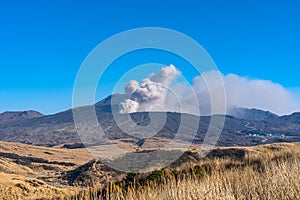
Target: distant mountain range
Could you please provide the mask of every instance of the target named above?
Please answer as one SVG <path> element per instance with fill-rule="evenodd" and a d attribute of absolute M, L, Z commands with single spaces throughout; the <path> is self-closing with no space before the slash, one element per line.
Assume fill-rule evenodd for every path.
<path fill-rule="evenodd" d="M 300 141 L 300 113 L 280 117 L 272 113 L 255 109 L 236 108 L 227 116 L 225 116 L 225 124 L 217 145 L 221 146 L 242 145 L 254 145 L 277 142 L 291 142 Z M 37 145 L 50 146 L 67 144 L 66 147 L 81 147 L 81 141 L 77 133 L 74 123 L 72 110 L 71 109 L 52 115 L 44 115 L 35 111 L 31 111 L 0 114 L 0 140 L 5 141 L 18 142 Z M 144 144 L 148 139 L 138 138 L 122 131 L 117 125 L 111 112 L 125 97 L 119 94 L 108 97 L 95 104 L 96 112 L 99 122 L 103 130 L 108 138 L 114 140 L 120 140 L 133 143 L 139 146 Z M 208 128 L 212 116 L 197 116 L 186 114 L 168 112 L 166 122 L 162 129 L 155 135 L 151 138 L 169 140 L 174 138 L 179 128 L 181 117 L 188 117 L 191 121 L 195 120 L 199 120 L 199 128 L 194 139 L 194 143 L 202 143 Z M 132 113 L 131 117 L 136 124 L 143 126 L 150 122 L 149 113 L 144 112 Z M 187 124 L 185 130 L 187 133 L 191 130 Z M 95 144 L 86 144 L 90 146 Z"/>
<path fill-rule="evenodd" d="M 43 116 L 44 115 L 39 112 L 31 110 L 28 111 L 14 112 L 8 112 L 0 113 L 0 124 L 6 124 L 16 122 L 22 121 L 28 119 L 35 118 Z"/>

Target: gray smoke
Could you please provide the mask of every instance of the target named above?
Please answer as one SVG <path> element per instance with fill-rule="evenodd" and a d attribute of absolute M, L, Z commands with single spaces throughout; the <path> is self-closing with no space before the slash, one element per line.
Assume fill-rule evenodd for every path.
<path fill-rule="evenodd" d="M 266 80 L 252 79 L 232 74 L 225 75 L 218 71 L 214 71 L 205 72 L 194 78 L 192 85 L 189 85 L 187 82 L 174 85 L 170 85 L 173 80 L 181 75 L 180 71 L 176 69 L 173 65 L 162 68 L 160 72 L 152 74 L 140 83 L 134 80 L 130 81 L 125 88 L 126 93 L 131 97 L 120 104 L 121 108 L 121 113 L 127 113 L 145 111 L 159 111 L 159 110 L 180 112 L 201 115 L 224 114 L 224 103 L 228 112 L 233 107 L 255 108 L 270 111 L 280 115 L 287 114 L 300 110 L 300 104 L 294 94 L 279 84 Z M 222 80 L 222 85 L 218 80 Z M 225 94 L 226 99 L 223 98 Z"/>
<path fill-rule="evenodd" d="M 121 110 L 119 111 L 122 113 L 129 113 L 143 111 L 152 111 L 157 110 L 157 107 L 165 102 L 166 95 L 169 87 L 172 81 L 181 74 L 176 68 L 175 66 L 172 65 L 162 68 L 160 72 L 156 73 L 150 74 L 149 78 L 144 78 L 140 84 L 136 80 L 132 80 L 126 84 L 125 89 L 127 95 L 131 97 L 120 103 Z"/>

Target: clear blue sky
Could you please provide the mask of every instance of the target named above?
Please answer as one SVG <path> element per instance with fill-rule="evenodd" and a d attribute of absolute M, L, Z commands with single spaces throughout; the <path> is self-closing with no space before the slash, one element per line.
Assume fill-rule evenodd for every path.
<path fill-rule="evenodd" d="M 198 0 L 188 1 L 170 0 L 164 1 L 151 0 L 137 1 L 116 1 L 112 0 L 80 1 L 36 0 L 16 1 L 12 0 L 0 2 L 0 64 L 1 68 L 0 79 L 0 112 L 8 110 L 23 110 L 34 109 L 46 113 L 54 113 L 71 107 L 72 99 L 72 88 L 76 74 L 83 60 L 94 47 L 102 41 L 111 36 L 124 30 L 140 27 L 155 26 L 173 29 L 186 34 L 198 41 L 208 52 L 224 74 L 233 73 L 243 76 L 265 79 L 278 83 L 287 88 L 299 88 L 300 60 L 300 1 L 294 0 L 271 1 L 255 0 L 234 0 L 204 1 Z M 99 91 L 99 98 L 108 95 L 109 91 Z M 113 85 L 108 78 L 105 83 L 109 87 Z"/>

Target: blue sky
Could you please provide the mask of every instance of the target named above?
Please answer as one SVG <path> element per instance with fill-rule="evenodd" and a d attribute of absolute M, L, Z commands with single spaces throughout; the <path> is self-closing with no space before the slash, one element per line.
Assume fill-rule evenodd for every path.
<path fill-rule="evenodd" d="M 34 109 L 46 113 L 53 113 L 70 108 L 72 104 L 72 89 L 76 74 L 82 62 L 91 50 L 102 41 L 115 34 L 132 28 L 152 26 L 163 27 L 173 29 L 188 35 L 196 40 L 208 51 L 220 70 L 225 74 L 232 73 L 248 77 L 270 80 L 292 90 L 297 92 L 299 87 L 300 61 L 300 1 L 265 1 L 251 0 L 187 1 L 159 1 L 155 0 L 135 1 L 58 1 L 54 0 L 44 1 L 12 1 L 0 2 L 0 64 L 1 68 L 0 79 L 0 112 L 11 110 L 23 110 Z M 142 55 L 137 54 L 136 58 L 126 59 L 119 65 L 114 65 L 114 69 L 110 73 L 118 75 L 123 64 L 130 66 L 149 61 Z M 97 96 L 99 99 L 109 94 L 110 88 L 114 85 L 114 81 L 108 78 L 102 83 L 109 89 L 99 91 Z M 168 63 L 171 56 L 164 56 L 157 61 Z M 189 77 L 193 77 L 193 71 L 180 69 Z M 157 56 L 153 53 L 150 61 L 154 61 Z"/>

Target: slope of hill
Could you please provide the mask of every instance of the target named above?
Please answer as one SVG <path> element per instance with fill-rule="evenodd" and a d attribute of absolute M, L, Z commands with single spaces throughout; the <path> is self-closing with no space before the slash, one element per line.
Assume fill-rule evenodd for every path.
<path fill-rule="evenodd" d="M 129 173 L 117 171 L 90 156 L 87 149 L 65 149 L 56 147 L 48 148 L 16 143 L 0 142 L 0 199 L 91 199 L 91 195 L 103 200 L 108 191 L 115 196 L 109 199 L 123 199 L 132 193 L 132 199 L 138 195 L 142 197 L 150 192 L 159 192 L 157 199 L 163 199 L 167 191 L 175 190 L 173 194 L 178 196 L 178 190 L 185 190 L 180 197 L 174 199 L 185 199 L 186 192 L 200 197 L 190 199 L 204 199 L 203 194 L 209 194 L 210 199 L 215 199 L 221 197 L 217 191 L 222 191 L 229 200 L 233 193 L 238 200 L 248 194 L 250 200 L 253 195 L 266 195 L 275 199 L 299 199 L 298 187 L 299 183 L 299 159 L 300 143 L 287 143 L 273 144 L 251 147 L 219 147 L 212 150 L 203 160 L 199 153 L 202 148 L 194 148 L 182 153 L 181 157 L 168 167 L 143 174 L 136 171 Z M 130 194 L 123 188 L 134 187 Z M 198 179 L 197 185 L 190 188 L 191 184 Z M 169 186 L 170 188 L 158 191 L 159 188 Z M 270 181 L 274 184 L 270 188 Z M 153 190 L 148 187 L 153 186 Z M 149 197 L 144 199 L 153 199 Z"/>
<path fill-rule="evenodd" d="M 250 120 L 257 121 L 265 120 L 270 119 L 274 119 L 279 117 L 279 116 L 275 114 L 268 111 L 265 111 L 257 109 L 251 108 L 253 109 L 243 108 L 238 108 L 237 107 L 230 109 L 230 110 L 228 114 L 240 119 Z"/>
<path fill-rule="evenodd" d="M 79 149 L 73 150 L 58 148 L 54 148 L 40 147 L 18 143 L 0 142 L 0 199 L 47 199 L 54 193 L 64 192 L 66 194 L 71 192 L 67 190 L 67 186 L 62 181 L 58 181 L 56 178 L 61 172 L 71 170 L 84 164 L 92 159 L 87 150 L 85 149 Z"/>
<path fill-rule="evenodd" d="M 280 117 L 280 120 L 287 122 L 287 123 L 300 124 L 300 112 L 297 112 L 290 115 L 287 115 Z"/>
<path fill-rule="evenodd" d="M 4 112 L 0 114 L 0 124 L 4 124 L 16 122 L 22 121 L 28 119 L 35 118 L 43 116 L 44 115 L 36 111 L 30 110 L 29 111 L 13 112 Z"/>

